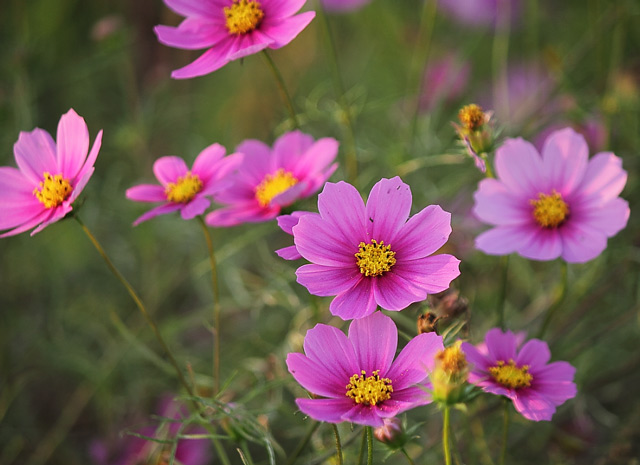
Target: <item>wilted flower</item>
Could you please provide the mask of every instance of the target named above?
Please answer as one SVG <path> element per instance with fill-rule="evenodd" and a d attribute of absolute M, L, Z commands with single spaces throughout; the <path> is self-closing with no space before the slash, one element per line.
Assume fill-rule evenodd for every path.
<path fill-rule="evenodd" d="M 94 170 L 94 164 L 101 145 L 102 129 L 98 134 L 88 155 L 89 145 L 89 134 L 86 122 L 71 108 L 60 120 L 57 131 L 57 144 L 48 132 L 38 128 L 28 132 L 21 132 L 18 140 L 14 145 L 14 156 L 19 169 L 8 167 L 0 167 L 0 230 L 11 229 L 0 236 L 5 237 L 15 235 L 35 227 L 31 234 L 35 234 L 51 224 L 65 217 L 72 209 L 72 205 L 86 185 Z"/>
<path fill-rule="evenodd" d="M 521 139 L 509 139 L 498 149 L 495 160 L 497 179 L 483 179 L 475 195 L 474 213 L 480 220 L 495 226 L 476 238 L 476 247 L 487 254 L 502 255 L 515 252 L 527 258 L 538 260 L 551 260 L 561 256 L 566 262 L 583 263 L 596 257 L 606 248 L 607 239 L 625 227 L 629 216 L 628 202 L 618 197 L 626 183 L 627 173 L 622 168 L 622 161 L 611 152 L 601 152 L 588 161 L 588 148 L 584 138 L 568 128 L 553 133 L 547 140 L 540 156 L 533 145 Z"/>
<path fill-rule="evenodd" d="M 226 149 L 218 144 L 213 144 L 202 151 L 196 158 L 190 170 L 183 159 L 175 156 L 160 157 L 154 164 L 153 171 L 161 185 L 151 185 L 147 184 L 135 186 L 126 191 L 127 198 L 141 202 L 162 202 L 162 204 L 152 209 L 135 220 L 135 225 L 159 215 L 180 211 L 183 219 L 188 220 L 204 213 L 211 204 L 209 197 L 219 191 L 229 187 L 229 174 L 238 167 L 243 158 L 243 154 L 235 154 L 225 157 Z"/>
<path fill-rule="evenodd" d="M 481 351 L 469 343 L 463 343 L 462 348 L 468 361 L 473 367 L 468 381 L 478 386 L 486 392 L 507 397 L 513 401 L 515 407 L 525 418 L 536 421 L 551 419 L 557 407 L 575 396 L 577 391 L 574 382 L 575 368 L 568 363 L 563 361 L 548 363 L 551 355 L 548 346 L 543 340 L 531 339 L 518 350 L 516 336 L 510 331 L 503 332 L 497 327 L 487 332 L 485 337 L 486 351 Z"/>
<path fill-rule="evenodd" d="M 206 218 L 207 223 L 213 226 L 231 226 L 247 222 L 256 222 L 267 221 L 279 215 L 282 208 L 292 204 L 297 200 L 312 195 L 321 187 L 337 168 L 337 163 L 332 163 L 338 153 L 338 142 L 332 138 L 324 138 L 314 141 L 313 137 L 298 131 L 292 131 L 284 134 L 275 141 L 272 149 L 262 142 L 255 140 L 246 140 L 237 147 L 236 151 L 244 154 L 244 160 L 232 178 L 232 186 L 214 196 L 215 201 L 227 206 L 209 213 Z"/>
<path fill-rule="evenodd" d="M 397 345 L 397 329 L 392 319 L 379 311 L 367 317 L 352 321 L 348 337 L 335 327 L 319 324 L 307 332 L 304 342 L 305 355 L 298 353 L 289 353 L 286 362 L 291 375 L 315 398 L 300 398 L 295 401 L 302 412 L 319 421 L 338 423 L 345 421 L 376 427 L 385 426 L 383 421 L 409 409 L 432 402 L 426 389 L 428 382 L 428 373 L 432 370 L 434 353 L 443 348 L 442 338 L 433 333 L 417 335 L 404 347 L 394 362 Z"/>
<path fill-rule="evenodd" d="M 231 61 L 256 53 L 267 48 L 278 49 L 288 44 L 308 25 L 315 15 L 315 11 L 294 15 L 305 4 L 304 0 L 165 0 L 165 4 L 177 13 L 187 17 L 178 27 L 158 25 L 154 30 L 160 42 L 166 45 L 187 50 L 209 48 L 206 52 L 189 65 L 172 72 L 172 77 L 178 79 L 196 77 L 216 71 Z"/>

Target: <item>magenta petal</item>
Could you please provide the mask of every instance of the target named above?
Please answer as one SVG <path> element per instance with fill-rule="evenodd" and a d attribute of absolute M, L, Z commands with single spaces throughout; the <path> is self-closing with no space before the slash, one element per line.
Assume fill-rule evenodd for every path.
<path fill-rule="evenodd" d="M 162 186 L 145 184 L 132 187 L 128 189 L 125 194 L 128 199 L 141 202 L 163 202 L 167 201 L 165 190 Z"/>
<path fill-rule="evenodd" d="M 67 113 L 62 116 L 59 122 L 57 130 L 57 157 L 60 170 L 64 177 L 68 179 L 73 179 L 78 173 L 86 158 L 89 147 L 89 135 L 87 126 L 84 119 L 78 115 L 72 108 Z"/>
<path fill-rule="evenodd" d="M 550 421 L 556 410 L 555 405 L 548 399 L 543 396 L 538 394 L 531 390 L 520 390 L 513 399 L 514 406 L 518 412 L 528 419 L 534 421 Z"/>
<path fill-rule="evenodd" d="M 300 198 L 307 189 L 305 181 L 298 183 L 286 190 L 272 198 L 270 202 L 271 205 L 277 205 L 283 207 L 290 205 Z"/>
<path fill-rule="evenodd" d="M 344 385 L 348 384 L 349 380 L 353 374 L 359 374 L 361 369 L 358 364 L 358 360 L 353 346 L 344 333 L 332 326 L 322 324 L 318 324 L 313 328 L 308 330 L 304 340 L 304 349 L 306 356 L 321 366 L 324 371 L 331 374 L 333 377 L 344 381 Z"/>
<path fill-rule="evenodd" d="M 287 171 L 291 171 L 298 179 L 305 177 L 308 172 L 299 173 L 294 169 L 306 151 L 315 143 L 313 137 L 298 130 L 284 133 L 273 143 L 272 158 L 273 167 L 281 167 Z"/>
<path fill-rule="evenodd" d="M 487 372 L 487 370 L 491 365 L 491 364 L 487 357 L 474 346 L 466 341 L 461 344 L 461 348 L 464 353 L 468 363 L 472 366 L 472 370 L 476 372 Z"/>
<path fill-rule="evenodd" d="M 291 353 L 287 355 L 286 363 L 289 371 L 298 383 L 308 391 L 315 395 L 327 397 L 342 397 L 346 395 L 346 390 L 345 386 L 348 381 L 338 377 L 332 372 L 327 372 L 324 367 L 300 353 Z"/>
<path fill-rule="evenodd" d="M 267 144 L 257 140 L 247 139 L 236 148 L 237 152 L 244 154 L 244 162 L 242 166 L 243 175 L 247 177 L 253 185 L 257 186 L 264 178 L 268 174 L 273 174 L 279 167 L 274 164 L 271 155 L 271 150 Z"/>
<path fill-rule="evenodd" d="M 275 49 L 285 46 L 289 43 L 301 32 L 305 29 L 315 16 L 315 12 L 309 11 L 284 19 L 265 20 L 260 27 L 261 32 L 273 41 L 268 47 Z"/>
<path fill-rule="evenodd" d="M 392 319 L 380 312 L 375 312 L 367 317 L 354 320 L 349 327 L 348 338 L 353 344 L 360 368 L 366 371 L 367 375 L 371 375 L 374 371 L 379 370 L 381 377 L 385 377 L 395 355 L 397 344 L 397 329 Z"/>
<path fill-rule="evenodd" d="M 547 191 L 547 183 L 544 178 L 542 160 L 539 155 L 534 146 L 520 138 L 515 139 L 507 139 L 501 147 L 497 149 L 495 161 L 496 169 L 499 178 L 508 188 L 511 192 L 516 193 L 527 198 L 535 198 L 536 194 L 542 191 Z"/>
<path fill-rule="evenodd" d="M 526 258 L 537 260 L 552 260 L 559 257 L 562 252 L 562 233 L 557 229 L 532 228 L 532 233 L 529 237 L 517 250 L 519 254 Z"/>
<path fill-rule="evenodd" d="M 358 424 L 374 427 L 383 426 L 384 422 L 378 411 L 382 406 L 372 406 L 360 404 L 354 404 L 351 409 L 343 414 L 342 418 L 347 421 Z M 393 409 L 393 414 L 397 413 L 397 410 Z"/>
<path fill-rule="evenodd" d="M 274 208 L 270 209 L 261 207 L 254 201 L 239 204 L 226 208 L 215 210 L 207 215 L 205 219 L 206 223 L 212 226 L 232 226 L 246 222 L 260 222 L 275 218 L 280 212 L 280 208 Z"/>
<path fill-rule="evenodd" d="M 207 19 L 193 18 L 186 18 L 178 27 L 174 27 L 161 25 L 154 27 L 154 31 L 162 44 L 173 47 L 190 50 L 200 49 L 210 47 L 227 37 L 229 35 L 225 27 L 215 23 Z"/>
<path fill-rule="evenodd" d="M 437 293 L 449 288 L 451 281 L 460 275 L 459 266 L 460 260 L 448 254 L 441 254 L 414 260 L 398 262 L 391 270 L 391 274 L 395 274 L 407 282 L 429 294 Z"/>
<path fill-rule="evenodd" d="M 347 269 L 315 264 L 307 264 L 300 267 L 296 272 L 297 282 L 306 287 L 310 294 L 321 296 L 328 296 L 337 295 L 348 290 L 357 285 L 362 276 L 358 270 L 351 271 Z"/>
<path fill-rule="evenodd" d="M 608 237 L 614 236 L 627 225 L 630 213 L 629 205 L 626 200 L 617 197 L 600 207 L 588 206 L 581 212 L 572 211 L 572 220 L 586 225 L 592 229 L 596 229 L 604 234 Z"/>
<path fill-rule="evenodd" d="M 171 77 L 175 79 L 185 79 L 204 75 L 217 70 L 227 64 L 230 60 L 228 56 L 231 52 L 234 42 L 232 38 L 229 37 L 217 43 L 205 52 L 193 62 L 171 73 Z"/>
<path fill-rule="evenodd" d="M 340 423 L 346 421 L 341 417 L 353 407 L 353 400 L 347 397 L 346 398 L 346 392 L 344 398 L 336 399 L 296 399 L 296 403 L 301 411 L 305 414 L 318 421 L 322 421 L 332 423 Z"/>
<path fill-rule="evenodd" d="M 410 260 L 425 257 L 435 252 L 446 243 L 451 232 L 451 214 L 444 211 L 439 205 L 430 205 L 422 210 L 418 213 L 410 218 L 400 231 L 392 244 L 392 250 L 396 251 L 398 260 Z"/>
<path fill-rule="evenodd" d="M 478 190 L 474 193 L 475 204 L 473 210 L 474 215 L 483 222 L 495 225 L 515 225 L 525 223 L 531 220 L 532 215 L 531 210 L 531 206 L 528 202 L 524 202 L 516 196 L 513 195 L 505 185 L 496 179 L 489 178 L 480 181 Z"/>
<path fill-rule="evenodd" d="M 546 140 L 542 152 L 542 156 L 545 174 L 544 175 L 548 185 L 553 188 L 564 196 L 570 194 L 577 186 L 581 182 L 587 166 L 589 152 L 587 144 L 583 136 L 577 133 L 572 128 L 567 128 L 553 132 Z"/>
<path fill-rule="evenodd" d="M 50 225 L 62 219 L 69 213 L 72 211 L 71 205 L 64 202 L 63 204 L 55 208 L 49 210 L 50 215 L 43 220 L 30 234 L 32 236 L 40 232 L 45 228 Z"/>
<path fill-rule="evenodd" d="M 304 215 L 299 218 L 297 225 L 292 228 L 295 244 L 301 255 L 311 262 L 322 265 L 331 266 L 337 266 L 349 269 L 344 271 L 359 273 L 355 256 L 358 251 L 358 243 L 354 238 L 350 242 L 318 215 Z"/>
<path fill-rule="evenodd" d="M 302 257 L 297 250 L 295 246 L 291 246 L 276 250 L 275 253 L 280 257 L 286 260 L 297 260 L 302 258 Z"/>
<path fill-rule="evenodd" d="M 322 219 L 330 223 L 331 228 L 335 229 L 341 233 L 344 238 L 345 243 L 353 243 L 357 246 L 360 241 L 364 241 L 368 242 L 365 227 L 365 208 L 364 203 L 357 190 L 351 185 L 342 181 L 337 183 L 326 183 L 322 192 L 318 197 L 318 208 Z"/>
<path fill-rule="evenodd" d="M 308 176 L 311 174 L 322 172 L 337 157 L 339 142 L 332 138 L 323 138 L 318 140 L 305 150 L 301 157 L 297 162 L 293 174 L 299 178 Z"/>
<path fill-rule="evenodd" d="M 297 225 L 301 216 L 308 214 L 314 215 L 318 215 L 315 213 L 303 211 L 295 211 L 288 215 L 282 215 L 277 218 L 278 225 L 284 232 L 288 234 L 293 235 L 292 228 Z"/>
<path fill-rule="evenodd" d="M 547 343 L 537 339 L 532 339 L 525 343 L 520 349 L 517 357 L 515 360 L 517 366 L 522 367 L 523 365 L 527 365 L 532 369 L 545 365 L 549 361 L 551 354 Z"/>
<path fill-rule="evenodd" d="M 562 237 L 563 249 L 561 257 L 569 263 L 584 263 L 597 257 L 606 247 L 607 239 L 605 234 L 598 230 L 589 227 L 585 225 L 580 225 L 575 222 L 570 222 L 563 226 Z"/>
<path fill-rule="evenodd" d="M 503 255 L 515 252 L 521 248 L 526 248 L 529 243 L 533 240 L 537 228 L 529 225 L 510 225 L 508 226 L 499 226 L 489 230 L 481 234 L 476 238 L 475 243 L 476 248 L 487 254 L 494 255 Z"/>
<path fill-rule="evenodd" d="M 136 226 L 141 223 L 157 216 L 170 213 L 177 211 L 181 208 L 181 204 L 170 203 L 156 207 L 142 215 L 134 221 L 133 226 Z"/>
<path fill-rule="evenodd" d="M 432 333 L 423 333 L 413 338 L 402 350 L 385 376 L 391 379 L 394 390 L 401 390 L 418 383 L 426 379 L 429 373 L 433 370 L 434 362 L 434 358 L 437 352 L 444 350 L 442 337 Z"/>
<path fill-rule="evenodd" d="M 37 128 L 29 132 L 20 132 L 18 140 L 14 145 L 14 153 L 16 162 L 21 172 L 36 186 L 44 179 L 44 173 L 48 172 L 53 175 L 60 174 L 56 157 L 56 147 L 52 138 L 49 133 L 41 129 Z"/>
<path fill-rule="evenodd" d="M 406 223 L 409 217 L 412 201 L 411 191 L 408 185 L 402 182 L 398 176 L 391 179 L 382 179 L 375 184 L 370 193 L 367 201 L 365 214 L 368 236 L 372 239 L 379 241 L 383 240 L 387 244 L 393 244 L 395 240 L 396 236 Z"/>
<path fill-rule="evenodd" d="M 334 315 L 346 320 L 362 318 L 373 313 L 377 307 L 372 286 L 372 280 L 363 278 L 353 287 L 337 295 L 330 304 L 330 312 Z"/>
<path fill-rule="evenodd" d="M 573 381 L 575 375 L 576 369 L 567 362 L 561 361 L 551 363 L 540 369 L 535 369 L 535 381 L 550 382 L 548 383 L 567 381 Z"/>
<path fill-rule="evenodd" d="M 184 177 L 189 170 L 185 162 L 182 158 L 174 156 L 165 156 L 156 160 L 153 166 L 153 172 L 162 185 L 166 187 L 167 184 L 177 182 L 179 177 Z"/>
<path fill-rule="evenodd" d="M 194 198 L 189 202 L 181 208 L 181 215 L 183 219 L 188 220 L 192 219 L 199 215 L 203 214 L 210 206 L 211 202 L 207 197 L 200 195 Z"/>
<path fill-rule="evenodd" d="M 208 17 L 212 16 L 212 10 L 219 8 L 216 1 L 209 0 L 164 0 L 164 2 L 170 9 L 183 16 L 197 16 Z"/>
<path fill-rule="evenodd" d="M 199 153 L 194 162 L 191 172 L 196 175 L 205 183 L 210 179 L 216 175 L 219 162 L 223 160 L 227 150 L 221 145 L 216 143 L 207 147 Z"/>
<path fill-rule="evenodd" d="M 101 147 L 103 131 L 100 129 L 96 137 L 89 153 L 84 164 L 76 175 L 77 179 L 84 178 L 89 172 L 93 173 L 94 165 L 98 154 Z"/>
<path fill-rule="evenodd" d="M 588 198 L 591 202 L 597 205 L 603 205 L 610 201 L 619 195 L 626 183 L 627 175 L 626 171 L 622 169 L 622 160 L 611 152 L 597 153 L 589 162 L 583 179 L 578 189 L 581 196 Z"/>
<path fill-rule="evenodd" d="M 273 18 L 285 18 L 289 17 L 293 15 L 302 8 L 306 1 L 307 0 L 269 0 L 265 7 L 268 5 L 269 11 L 269 15 Z"/>
<path fill-rule="evenodd" d="M 486 333 L 485 339 L 488 351 L 491 358 L 496 361 L 503 361 L 507 362 L 512 359 L 516 360 L 516 339 L 514 335 L 511 331 L 502 332 L 499 328 L 493 328 Z"/>
<path fill-rule="evenodd" d="M 384 309 L 394 311 L 402 310 L 412 303 L 426 299 L 428 293 L 423 289 L 417 287 L 392 271 L 385 274 L 384 276 L 371 278 L 372 282 L 375 300 L 378 305 Z"/>

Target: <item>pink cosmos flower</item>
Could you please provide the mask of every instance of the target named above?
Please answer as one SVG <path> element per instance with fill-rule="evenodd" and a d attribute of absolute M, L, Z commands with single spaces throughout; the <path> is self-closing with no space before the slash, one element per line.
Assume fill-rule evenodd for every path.
<path fill-rule="evenodd" d="M 495 26 L 503 21 L 507 20 L 514 26 L 520 14 L 520 0 L 441 0 L 438 4 L 438 8 L 442 10 L 447 15 L 451 17 L 460 23 L 476 27 L 491 27 Z M 501 12 L 504 8 L 508 2 L 510 14 L 508 18 L 501 18 Z"/>
<path fill-rule="evenodd" d="M 348 337 L 335 327 L 319 324 L 307 332 L 304 342 L 305 355 L 298 353 L 289 353 L 286 361 L 290 374 L 314 397 L 296 399 L 296 403 L 302 412 L 319 421 L 338 423 L 345 421 L 375 427 L 384 426 L 384 418 L 390 418 L 402 412 L 431 402 L 430 396 L 425 389 L 429 386 L 428 375 L 433 368 L 435 354 L 444 348 L 442 338 L 434 333 L 421 334 L 411 340 L 393 362 L 397 346 L 397 329 L 392 319 L 379 311 L 367 317 L 353 321 L 349 328 Z"/>
<path fill-rule="evenodd" d="M 476 247 L 487 254 L 502 255 L 515 252 L 527 258 L 538 260 L 550 260 L 560 257 L 570 263 L 582 263 L 597 257 L 606 247 L 607 239 L 625 227 L 629 216 L 628 202 L 618 197 L 626 182 L 627 174 L 622 168 L 622 161 L 611 152 L 601 152 L 588 161 L 588 147 L 583 137 L 568 127 L 551 134 L 546 141 L 540 157 L 533 145 L 521 139 L 508 139 L 497 151 L 495 160 L 497 179 L 484 179 L 475 194 L 474 214 L 482 221 L 496 226 L 476 237 Z"/>
<path fill-rule="evenodd" d="M 102 129 L 98 134 L 89 153 L 89 135 L 86 122 L 71 108 L 60 120 L 57 130 L 57 144 L 48 132 L 38 128 L 30 132 L 21 132 L 18 140 L 14 145 L 14 154 L 18 169 L 11 167 L 0 167 L 0 230 L 11 229 L 0 236 L 5 237 L 15 235 L 35 227 L 31 235 L 38 233 L 47 226 L 65 217 L 72 209 L 72 205 L 87 183 L 94 170 L 94 164 L 101 145 Z"/>
<path fill-rule="evenodd" d="M 461 59 L 457 54 L 451 53 L 437 59 L 429 62 L 424 72 L 423 81 L 423 87 L 420 99 L 420 110 L 428 112 L 432 111 L 443 103 L 449 103 L 459 98 L 463 93 L 468 84 L 471 71 L 471 64 L 466 60 Z"/>
<path fill-rule="evenodd" d="M 480 350 L 468 343 L 463 343 L 462 347 L 468 362 L 474 366 L 467 381 L 480 387 L 486 392 L 507 397 L 512 400 L 516 409 L 526 418 L 533 421 L 550 420 L 557 407 L 575 396 L 577 391 L 574 382 L 575 367 L 564 361 L 549 363 L 550 353 L 547 343 L 537 339 L 528 340 L 518 351 L 518 343 L 516 335 L 509 331 L 503 332 L 497 327 L 487 332 L 485 338 L 486 352 Z"/>
<path fill-rule="evenodd" d="M 324 8 L 328 11 L 335 13 L 345 13 L 350 12 L 362 7 L 367 4 L 371 2 L 371 0 L 320 0 Z"/>
<path fill-rule="evenodd" d="M 228 206 L 217 210 L 207 215 L 206 220 L 210 226 L 231 226 L 246 222 L 256 222 L 267 221 L 279 215 L 282 207 L 290 205 L 299 199 L 310 196 L 320 188 L 337 168 L 337 163 L 330 164 L 337 157 L 338 143 L 334 138 L 323 138 L 316 141 L 311 136 L 298 131 L 292 131 L 284 134 L 275 141 L 272 149 L 262 142 L 255 140 L 246 140 L 235 149 L 244 155 L 244 160 L 233 179 L 232 186 L 214 196 L 215 201 Z"/>
<path fill-rule="evenodd" d="M 318 199 L 319 214 L 312 213 L 299 216 L 298 224 L 292 227 L 295 247 L 300 255 L 312 263 L 304 265 L 297 270 L 297 281 L 308 289 L 311 294 L 322 296 L 336 295 L 330 305 L 331 313 L 345 319 L 361 318 L 373 313 L 378 305 L 387 310 L 400 311 L 410 304 L 426 299 L 428 293 L 438 293 L 448 288 L 451 281 L 459 275 L 459 260 L 448 254 L 430 256 L 446 243 L 451 232 L 450 215 L 438 206 L 429 206 L 409 219 L 412 200 L 410 188 L 398 177 L 380 180 L 371 191 L 366 206 L 357 190 L 345 182 L 327 183 Z"/>
<path fill-rule="evenodd" d="M 296 37 L 313 19 L 315 12 L 306 12 L 294 15 L 304 4 L 306 0 L 164 0 L 165 4 L 177 13 L 187 17 L 178 27 L 158 25 L 154 30 L 160 42 L 169 46 L 188 50 L 208 48 L 206 52 L 189 65 L 172 72 L 172 77 L 176 79 L 190 78 L 210 73 L 219 69 L 231 61 L 256 53 L 266 48 L 277 49 L 286 45 Z"/>
<path fill-rule="evenodd" d="M 241 164 L 243 158 L 242 154 L 233 154 L 225 157 L 226 149 L 218 144 L 213 144 L 202 151 L 195 160 L 190 170 L 183 159 L 175 156 L 160 157 L 154 164 L 153 169 L 155 175 L 161 185 L 155 185 L 145 184 L 132 187 L 126 191 L 126 197 L 132 200 L 142 202 L 162 202 L 162 205 L 155 207 L 135 220 L 134 226 L 156 216 L 180 210 L 183 219 L 188 220 L 204 213 L 211 203 L 208 197 L 229 186 L 229 174 Z"/>

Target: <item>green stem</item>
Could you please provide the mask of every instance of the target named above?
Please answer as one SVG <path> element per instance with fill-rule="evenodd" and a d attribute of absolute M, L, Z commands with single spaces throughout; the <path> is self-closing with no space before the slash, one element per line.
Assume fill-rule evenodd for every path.
<path fill-rule="evenodd" d="M 362 461 L 363 461 L 366 448 L 367 440 L 367 429 L 366 427 L 361 431 L 363 431 L 362 438 L 359 455 L 358 458 L 357 465 L 362 465 Z"/>
<path fill-rule="evenodd" d="M 407 459 L 410 465 L 415 465 L 414 462 L 406 451 L 404 447 L 400 449 L 403 454 Z"/>
<path fill-rule="evenodd" d="M 220 298 L 215 255 L 211 234 L 202 216 L 200 214 L 197 218 L 202 228 L 205 238 L 207 244 L 211 270 L 212 287 L 213 297 L 213 333 L 214 337 L 213 354 L 213 374 L 214 378 L 213 397 L 219 392 L 220 382 L 220 312 L 221 314 Z"/>
<path fill-rule="evenodd" d="M 443 415 L 443 440 L 442 438 L 443 446 L 443 450 L 445 461 L 445 465 L 451 465 L 450 441 L 449 437 L 450 425 L 450 406 L 445 404 Z"/>
<path fill-rule="evenodd" d="M 262 50 L 262 55 L 273 74 L 282 98 L 287 109 L 288 110 L 291 123 L 294 129 L 298 129 L 300 127 L 298 120 L 290 95 L 287 90 L 283 77 L 272 59 L 266 50 Z"/>
<path fill-rule="evenodd" d="M 307 445 L 310 441 L 312 436 L 321 423 L 314 421 L 308 430 L 303 440 L 299 443 L 297 447 L 288 459 L 285 465 L 293 465 L 297 458 Z"/>
<path fill-rule="evenodd" d="M 340 70 L 335 43 L 327 16 L 322 2 L 320 2 L 317 10 L 324 32 L 326 47 L 329 53 L 334 84 L 335 89 L 342 112 L 346 129 L 345 135 L 347 146 L 345 163 L 347 179 L 350 183 L 355 185 L 358 173 L 357 154 L 355 139 L 355 134 L 351 109 L 346 98 L 346 94 Z"/>
<path fill-rule="evenodd" d="M 373 438 L 372 427 L 370 426 L 366 426 L 367 446 L 368 446 L 367 459 L 367 465 L 373 465 Z"/>
<path fill-rule="evenodd" d="M 497 23 L 495 27 L 492 51 L 492 60 L 494 85 L 494 99 L 499 98 L 504 104 L 504 108 L 501 108 L 503 114 L 509 115 L 509 99 L 507 83 L 507 67 L 511 14 L 510 6 L 511 0 L 498 0 L 498 12 Z"/>
<path fill-rule="evenodd" d="M 157 339 L 175 370 L 179 380 L 189 395 L 194 396 L 192 388 L 187 382 L 179 366 L 172 353 L 161 334 L 156 324 L 149 314 L 145 306 L 133 288 L 111 261 L 102 247 L 95 237 L 76 214 L 74 217 L 90 240 L 107 265 L 110 270 L 126 289 L 147 322 L 153 331 Z"/>
<path fill-rule="evenodd" d="M 498 301 L 497 306 L 497 324 L 504 332 L 505 328 L 505 315 L 506 297 L 508 281 L 509 255 L 507 255 L 502 258 L 502 276 L 500 292 Z"/>
<path fill-rule="evenodd" d="M 340 437 L 337 425 L 332 423 L 336 446 L 336 450 L 338 465 L 343 465 L 343 457 L 341 444 Z"/>
<path fill-rule="evenodd" d="M 504 402 L 504 407 L 503 426 L 502 445 L 500 457 L 499 461 L 499 465 L 504 465 L 505 461 L 506 453 L 508 438 L 508 431 L 510 419 L 509 399 L 508 401 L 505 397 Z"/>
<path fill-rule="evenodd" d="M 561 263 L 561 278 L 560 287 L 557 296 L 547 311 L 545 318 L 537 335 L 538 338 L 542 339 L 549 325 L 552 318 L 555 314 L 557 310 L 562 304 L 566 296 L 568 277 L 568 267 L 567 262 L 563 261 Z"/>

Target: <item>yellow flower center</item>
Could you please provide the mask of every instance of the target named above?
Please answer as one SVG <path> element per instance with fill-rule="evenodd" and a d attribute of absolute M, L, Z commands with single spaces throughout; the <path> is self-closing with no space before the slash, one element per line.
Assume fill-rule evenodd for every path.
<path fill-rule="evenodd" d="M 69 181 L 60 174 L 53 176 L 48 172 L 44 172 L 44 181 L 39 183 L 39 188 L 36 187 L 33 192 L 37 199 L 47 208 L 55 208 L 64 202 L 70 195 L 73 189 Z"/>
<path fill-rule="evenodd" d="M 193 199 L 197 193 L 201 191 L 203 186 L 202 182 L 198 176 L 194 175 L 189 171 L 184 177 L 178 177 L 177 183 L 168 183 L 165 189 L 165 195 L 169 201 L 177 203 L 187 203 Z"/>
<path fill-rule="evenodd" d="M 446 375 L 451 376 L 463 373 L 465 373 L 468 365 L 464 353 L 461 349 L 461 344 L 459 340 L 453 345 L 448 347 L 436 354 L 436 366 L 443 371 Z"/>
<path fill-rule="evenodd" d="M 360 241 L 359 248 L 359 252 L 355 254 L 357 261 L 357 265 L 361 273 L 367 276 L 379 276 L 390 270 L 392 266 L 396 263 L 395 252 L 391 250 L 390 245 L 384 245 L 384 241 L 378 242 L 372 239 L 370 245 Z"/>
<path fill-rule="evenodd" d="M 226 24 L 228 31 L 232 34 L 240 35 L 248 33 L 256 29 L 264 17 L 264 13 L 260 6 L 260 2 L 249 0 L 233 0 L 231 7 L 224 7 L 224 12 L 226 19 Z"/>
<path fill-rule="evenodd" d="M 458 117 L 464 128 L 470 131 L 474 131 L 480 128 L 484 124 L 485 120 L 485 115 L 481 107 L 475 104 L 465 105 L 458 113 Z"/>
<path fill-rule="evenodd" d="M 285 169 L 280 169 L 274 174 L 267 174 L 261 183 L 255 188 L 255 196 L 261 206 L 266 207 L 270 204 L 273 198 L 292 187 L 298 183 L 298 179 L 294 177 L 292 173 L 284 170 Z"/>
<path fill-rule="evenodd" d="M 563 200 L 561 195 L 556 191 L 554 189 L 550 195 L 539 193 L 538 198 L 530 200 L 531 205 L 533 205 L 533 215 L 537 223 L 541 226 L 547 228 L 555 228 L 561 225 L 565 220 L 570 212 L 568 204 Z"/>
<path fill-rule="evenodd" d="M 361 374 L 355 374 L 350 378 L 349 383 L 346 387 L 347 391 L 346 396 L 353 399 L 358 404 L 375 405 L 389 399 L 393 390 L 390 378 L 379 378 L 379 370 L 373 371 L 372 376 L 366 376 L 366 371 L 362 369 Z"/>
<path fill-rule="evenodd" d="M 488 368 L 488 370 L 492 377 L 500 384 L 508 388 L 517 389 L 530 386 L 533 376 L 528 371 L 530 366 L 524 365 L 521 367 L 517 367 L 513 359 L 510 359 L 508 365 L 503 361 L 498 361 L 496 366 Z"/>

